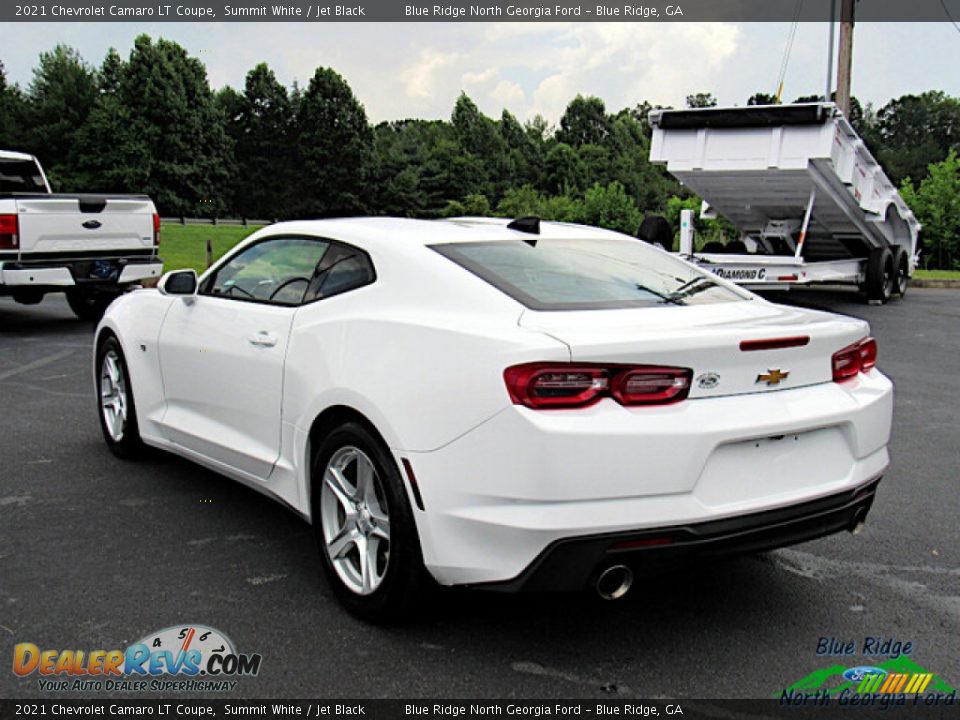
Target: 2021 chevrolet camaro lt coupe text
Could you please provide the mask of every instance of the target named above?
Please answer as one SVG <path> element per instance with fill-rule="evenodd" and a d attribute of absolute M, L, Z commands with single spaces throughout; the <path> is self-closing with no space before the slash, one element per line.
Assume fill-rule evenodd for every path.
<path fill-rule="evenodd" d="M 182 455 L 278 499 L 312 522 L 327 575 L 338 597 L 354 614 L 383 620 L 409 611 L 420 591 L 434 583 L 508 590 L 597 589 L 608 598 L 625 594 L 634 576 L 675 566 L 687 557 L 763 550 L 861 526 L 888 460 L 893 385 L 875 367 L 877 348 L 864 321 L 774 304 L 648 244 L 614 232 L 573 225 L 473 218 L 439 221 L 368 218 L 280 223 L 254 233 L 199 278 L 190 270 L 168 273 L 155 289 L 134 290 L 111 304 L 96 332 L 95 370 L 101 426 L 108 446 L 120 457 L 133 456 L 146 444 Z"/>

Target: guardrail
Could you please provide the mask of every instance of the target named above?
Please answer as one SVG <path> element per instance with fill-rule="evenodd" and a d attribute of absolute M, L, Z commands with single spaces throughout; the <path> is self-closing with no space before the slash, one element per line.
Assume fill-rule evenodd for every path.
<path fill-rule="evenodd" d="M 256 226 L 268 225 L 277 221 L 275 220 L 243 218 L 199 218 L 177 217 L 160 217 L 162 223 L 186 225 L 203 225 Z"/>

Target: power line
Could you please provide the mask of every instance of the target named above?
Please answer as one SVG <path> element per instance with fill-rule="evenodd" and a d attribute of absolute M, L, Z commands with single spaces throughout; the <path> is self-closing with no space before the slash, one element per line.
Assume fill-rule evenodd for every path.
<path fill-rule="evenodd" d="M 950 12 L 946 4 L 945 0 L 939 0 L 942 7 L 946 15 L 953 26 L 960 33 L 960 25 L 955 21 Z"/>

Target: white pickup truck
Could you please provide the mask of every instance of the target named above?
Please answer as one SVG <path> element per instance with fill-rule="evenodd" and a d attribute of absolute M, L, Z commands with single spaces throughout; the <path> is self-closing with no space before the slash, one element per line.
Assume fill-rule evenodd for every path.
<path fill-rule="evenodd" d="M 38 304 L 48 292 L 65 292 L 70 308 L 83 320 L 97 320 L 112 300 L 130 286 L 161 275 L 163 266 L 158 254 L 160 223 L 153 201 L 144 195 L 53 194 L 40 164 L 33 155 L 0 150 L 0 295 L 10 295 L 17 303 Z"/>

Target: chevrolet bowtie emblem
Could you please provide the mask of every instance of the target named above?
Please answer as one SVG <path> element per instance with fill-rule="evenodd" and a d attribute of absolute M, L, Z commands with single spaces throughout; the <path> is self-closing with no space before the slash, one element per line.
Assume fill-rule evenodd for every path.
<path fill-rule="evenodd" d="M 763 382 L 770 386 L 778 385 L 781 381 L 786 379 L 790 375 L 789 371 L 782 371 L 779 369 L 768 369 L 768 372 L 764 374 L 758 374 L 755 382 L 759 383 Z"/>

